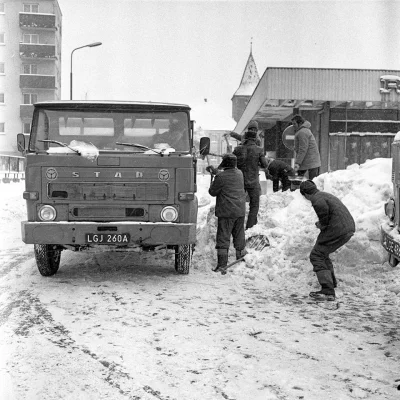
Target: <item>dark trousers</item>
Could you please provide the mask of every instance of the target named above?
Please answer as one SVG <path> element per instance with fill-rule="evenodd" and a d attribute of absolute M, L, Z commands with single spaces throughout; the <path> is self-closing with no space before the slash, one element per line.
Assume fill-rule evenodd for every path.
<path fill-rule="evenodd" d="M 287 174 L 283 174 L 273 179 L 273 192 L 276 192 L 280 190 L 280 182 L 281 184 L 281 190 L 284 191 L 285 191 L 291 188 L 291 182 L 288 178 Z M 294 176 L 294 172 L 293 170 L 293 174 Z"/>
<path fill-rule="evenodd" d="M 321 243 L 316 242 L 310 254 L 310 260 L 313 266 L 313 270 L 316 274 L 323 291 L 327 294 L 334 294 L 334 289 L 337 284 L 332 262 L 329 255 L 337 250 L 349 241 L 353 234 L 352 232 L 327 242 Z"/>
<path fill-rule="evenodd" d="M 314 168 L 306 170 L 298 170 L 298 175 L 303 177 L 308 170 L 308 179 L 311 180 L 312 180 L 319 175 L 319 173 L 320 167 L 316 167 L 318 168 Z"/>
<path fill-rule="evenodd" d="M 240 251 L 245 248 L 245 241 L 244 222 L 245 216 L 242 217 L 234 218 L 218 217 L 217 233 L 216 238 L 216 249 L 229 249 L 230 245 L 231 235 L 233 238 L 233 244 L 235 249 Z"/>
<path fill-rule="evenodd" d="M 245 187 L 245 191 L 246 191 L 249 197 L 249 211 L 246 224 L 246 229 L 250 228 L 255 225 L 257 224 L 257 219 L 259 208 L 261 189 L 260 185 L 257 186 L 259 187 Z"/>

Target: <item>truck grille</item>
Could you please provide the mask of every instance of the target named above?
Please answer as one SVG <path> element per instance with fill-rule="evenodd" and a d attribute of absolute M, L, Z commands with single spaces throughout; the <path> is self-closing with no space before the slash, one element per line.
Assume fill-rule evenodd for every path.
<path fill-rule="evenodd" d="M 87 219 L 98 218 L 102 219 L 124 218 L 126 217 L 139 220 L 144 220 L 146 212 L 143 208 L 136 208 L 114 207 L 73 207 L 72 212 L 73 216 L 80 219 Z"/>
<path fill-rule="evenodd" d="M 168 199 L 168 183 L 142 183 L 133 184 L 131 183 L 124 184 L 84 183 L 48 183 L 48 197 L 52 199 L 66 199 L 76 201 L 101 201 L 108 200 L 153 201 L 164 201 Z"/>

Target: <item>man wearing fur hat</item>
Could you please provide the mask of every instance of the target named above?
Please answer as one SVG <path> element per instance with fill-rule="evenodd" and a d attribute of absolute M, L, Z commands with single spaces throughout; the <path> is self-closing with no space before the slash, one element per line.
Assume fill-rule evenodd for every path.
<path fill-rule="evenodd" d="M 310 260 L 313 266 L 313 270 L 316 274 L 321 287 L 321 291 L 311 292 L 309 296 L 318 301 L 331 301 L 335 300 L 335 289 L 337 283 L 332 262 L 329 255 L 337 250 L 349 241 L 355 231 L 355 223 L 353 218 L 346 206 L 336 197 L 329 193 L 319 191 L 313 181 L 308 180 L 301 183 L 300 188 L 300 192 L 306 199 L 310 200 L 319 220 L 315 224 L 320 231 L 315 244 L 310 254 Z"/>
<path fill-rule="evenodd" d="M 236 251 L 236 259 L 240 259 L 246 254 L 244 226 L 246 197 L 242 172 L 236 168 L 237 164 L 236 156 L 232 154 L 224 154 L 221 163 L 218 167 L 219 170 L 223 169 L 223 171 L 217 173 L 209 189 L 209 194 L 216 198 L 215 214 L 218 219 L 218 223 L 216 239 L 217 258 L 218 260 L 216 268 L 212 270 L 216 272 L 224 269 L 227 265 L 231 236 L 233 237 L 233 244 Z"/>
<path fill-rule="evenodd" d="M 258 125 L 257 121 L 251 121 L 248 126 L 248 130 L 244 135 L 244 141 L 234 149 L 233 153 L 237 158 L 237 167 L 242 171 L 244 178 L 244 190 L 248 193 L 250 201 L 249 204 L 249 212 L 246 224 L 246 230 L 257 224 L 257 220 L 261 190 L 259 178 L 259 167 L 266 169 L 268 165 L 262 148 L 258 146 L 256 141 L 257 139 Z"/>

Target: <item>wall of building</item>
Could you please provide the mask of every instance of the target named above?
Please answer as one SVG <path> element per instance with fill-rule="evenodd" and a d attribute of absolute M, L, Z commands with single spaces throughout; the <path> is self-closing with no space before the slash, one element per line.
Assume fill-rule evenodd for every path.
<path fill-rule="evenodd" d="M 16 136 L 23 131 L 24 124 L 30 124 L 33 107 L 29 105 L 24 105 L 24 94 L 33 94 L 37 96 L 37 101 L 59 99 L 61 92 L 61 36 L 62 16 L 57 0 L 38 0 L 31 3 L 38 4 L 39 8 L 38 13 L 25 12 L 23 6 L 27 2 L 20 0 L 3 0 L 4 6 L 4 13 L 0 15 L 0 26 L 4 26 L 5 34 L 5 43 L 0 46 L 0 62 L 4 63 L 5 73 L 0 75 L 0 92 L 4 91 L 4 103 L 0 105 L 0 123 L 5 123 L 5 132 L 0 134 L 0 153 L 19 155 L 16 144 Z M 39 40 L 36 48 L 53 49 L 55 57 L 37 57 L 32 51 L 29 44 L 24 43 L 24 35 L 38 35 Z M 36 65 L 37 73 L 27 74 L 24 70 L 24 65 Z M 45 21 L 44 25 L 29 24 L 32 19 Z"/>
<path fill-rule="evenodd" d="M 391 144 L 395 135 L 400 129 L 400 109 L 393 103 L 390 108 L 375 109 L 339 108 L 331 107 L 329 101 L 319 110 L 302 110 L 294 109 L 293 114 L 300 114 L 311 123 L 311 129 L 317 141 L 321 157 L 321 173 L 345 168 L 353 163 L 362 164 L 368 159 L 391 157 Z M 264 146 L 265 151 L 271 156 L 291 164 L 295 154 L 283 144 L 282 137 L 283 131 L 292 123 L 288 121 L 277 121 L 275 126 L 264 128 L 262 123 L 258 123 L 265 133 Z"/>

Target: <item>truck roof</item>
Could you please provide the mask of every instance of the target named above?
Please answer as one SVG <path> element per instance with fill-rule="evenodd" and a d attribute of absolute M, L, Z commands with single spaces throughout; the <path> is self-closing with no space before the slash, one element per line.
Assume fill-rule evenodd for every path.
<path fill-rule="evenodd" d="M 34 103 L 35 108 L 63 108 L 67 109 L 76 108 L 97 108 L 104 109 L 102 108 L 113 109 L 135 109 L 140 110 L 144 109 L 148 110 L 153 108 L 157 110 L 188 110 L 192 109 L 188 105 L 172 103 L 153 102 L 131 101 L 122 101 L 100 100 L 51 100 Z"/>

